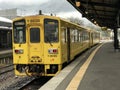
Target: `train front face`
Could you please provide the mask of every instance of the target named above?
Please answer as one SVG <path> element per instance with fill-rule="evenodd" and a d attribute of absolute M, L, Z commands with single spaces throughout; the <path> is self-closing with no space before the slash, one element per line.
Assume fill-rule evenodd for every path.
<path fill-rule="evenodd" d="M 47 18 L 38 16 L 37 17 L 33 16 L 34 17 L 28 17 L 13 21 L 13 57 L 14 61 L 15 73 L 17 75 L 21 75 L 38 76 L 53 76 L 57 74 L 61 69 L 60 52 L 59 32 L 59 20 L 51 18 Z"/>

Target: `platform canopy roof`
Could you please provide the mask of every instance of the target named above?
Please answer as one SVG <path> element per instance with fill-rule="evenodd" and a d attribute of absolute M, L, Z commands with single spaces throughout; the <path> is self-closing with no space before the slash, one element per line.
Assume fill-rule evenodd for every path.
<path fill-rule="evenodd" d="M 120 15 L 120 0 L 66 0 L 73 5 L 78 11 L 82 13 L 83 17 L 86 17 L 87 18 L 94 23 L 98 24 L 100 26 L 104 27 L 113 28 L 117 26 L 117 16 Z"/>
<path fill-rule="evenodd" d="M 0 17 L 0 28 L 3 27 L 1 28 L 6 27 L 11 27 L 12 25 L 12 20 L 2 17 Z"/>

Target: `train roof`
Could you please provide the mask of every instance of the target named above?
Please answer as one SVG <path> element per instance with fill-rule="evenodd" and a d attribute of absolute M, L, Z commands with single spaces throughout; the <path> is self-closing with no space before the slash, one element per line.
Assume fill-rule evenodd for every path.
<path fill-rule="evenodd" d="M 15 18 L 13 21 L 18 20 L 20 20 L 26 18 L 38 17 L 47 18 L 52 18 L 63 21 L 70 24 L 74 25 L 80 28 L 84 29 L 88 31 L 94 31 L 90 29 L 89 29 L 84 26 L 74 23 L 66 19 L 55 16 L 43 15 L 35 15 L 31 16 L 27 16 Z"/>
<path fill-rule="evenodd" d="M 46 15 L 32 15 L 30 16 L 25 16 L 14 18 L 13 21 L 19 20 L 27 18 L 32 18 L 33 16 L 33 18 L 37 17 L 48 18 L 56 18 L 56 19 L 60 17 Z"/>

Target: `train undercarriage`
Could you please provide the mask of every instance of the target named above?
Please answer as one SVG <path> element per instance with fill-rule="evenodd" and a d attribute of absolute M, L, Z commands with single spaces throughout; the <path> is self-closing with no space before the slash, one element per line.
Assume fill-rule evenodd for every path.
<path fill-rule="evenodd" d="M 55 75 L 59 70 L 58 64 L 45 65 L 43 64 L 27 64 L 29 65 L 23 64 L 14 65 L 17 67 L 15 67 L 18 72 L 20 73 L 24 73 L 29 76 L 50 76 L 48 75 L 52 76 L 50 75 Z"/>

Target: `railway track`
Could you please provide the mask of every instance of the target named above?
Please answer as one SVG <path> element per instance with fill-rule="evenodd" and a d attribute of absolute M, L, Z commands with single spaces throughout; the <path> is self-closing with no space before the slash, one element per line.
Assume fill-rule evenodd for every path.
<path fill-rule="evenodd" d="M 17 84 L 10 87 L 9 88 L 9 89 L 16 90 L 37 90 L 48 81 L 52 78 L 50 77 L 46 77 L 34 78 L 30 77 L 32 78 L 28 77 L 24 79 L 17 83 L 15 83 Z"/>
<path fill-rule="evenodd" d="M 0 67 L 0 75 L 10 72 L 14 70 L 13 64 L 9 64 L 11 65 L 5 65 L 7 66 Z"/>
<path fill-rule="evenodd" d="M 43 77 L 39 78 L 27 77 L 15 77 L 14 71 L 14 67 L 12 63 L 11 65 L 8 60 L 11 60 L 12 62 L 12 55 L 13 54 L 10 53 L 6 54 L 0 55 L 0 65 L 1 63 L 0 68 L 0 83 L 1 81 L 0 86 L 0 90 L 2 89 L 3 90 L 37 90 L 39 88 L 48 81 L 51 77 Z"/>
<path fill-rule="evenodd" d="M 11 72 L 15 69 L 14 68 L 12 62 L 13 61 L 12 58 L 12 53 L 9 53 L 4 51 L 3 54 L 1 51 L 0 56 L 0 76 L 6 73 Z"/>
<path fill-rule="evenodd" d="M 8 89 L 13 90 L 23 90 L 24 87 L 30 83 L 35 80 L 35 78 L 29 77 L 25 77 L 23 78 L 15 83 L 16 84 L 12 84 L 9 88 L 8 86 Z"/>
<path fill-rule="evenodd" d="M 41 77 L 39 78 L 35 78 L 29 82 L 25 84 L 18 89 L 16 90 L 37 90 L 42 86 L 53 77 Z"/>

